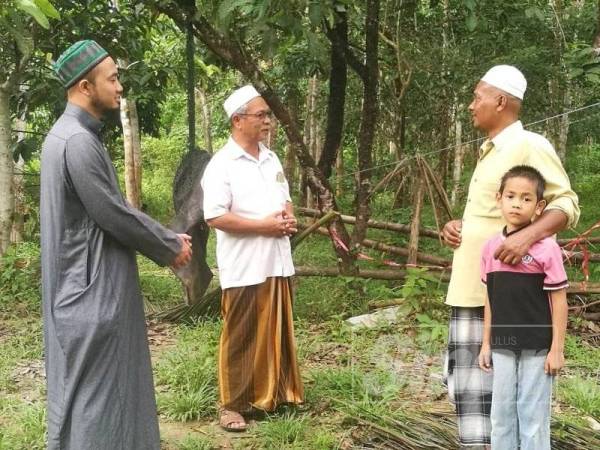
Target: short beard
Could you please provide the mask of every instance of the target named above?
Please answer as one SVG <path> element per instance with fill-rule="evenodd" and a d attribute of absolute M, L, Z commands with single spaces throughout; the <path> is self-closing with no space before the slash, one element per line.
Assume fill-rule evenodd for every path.
<path fill-rule="evenodd" d="M 106 105 L 101 102 L 96 98 L 92 96 L 91 100 L 91 104 L 94 110 L 100 112 L 103 120 L 107 120 L 113 122 L 111 121 L 119 120 L 120 109 L 119 107 L 115 108 L 107 108 Z"/>
<path fill-rule="evenodd" d="M 115 124 L 120 126 L 121 122 L 120 114 L 120 110 L 119 108 L 116 108 L 112 109 L 108 109 L 103 112 L 103 116 L 105 124 L 106 123 Z"/>

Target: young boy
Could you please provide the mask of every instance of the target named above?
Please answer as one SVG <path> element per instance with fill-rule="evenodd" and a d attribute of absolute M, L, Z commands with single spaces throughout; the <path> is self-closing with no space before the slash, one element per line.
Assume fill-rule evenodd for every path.
<path fill-rule="evenodd" d="M 491 414 L 491 446 L 493 450 L 550 450 L 550 411 L 553 376 L 564 366 L 563 350 L 567 319 L 566 289 L 568 285 L 560 248 L 553 238 L 544 238 L 533 245 L 517 265 L 507 265 L 493 257 L 495 251 L 505 238 L 531 224 L 532 220 L 541 214 L 546 204 L 543 198 L 545 180 L 537 170 L 528 166 L 514 166 L 503 176 L 497 198 L 503 216 L 507 224 L 502 233 L 487 241 L 482 252 L 481 267 L 482 282 L 487 286 L 487 297 L 484 309 L 484 336 L 479 358 L 480 369 L 494 373 Z"/>

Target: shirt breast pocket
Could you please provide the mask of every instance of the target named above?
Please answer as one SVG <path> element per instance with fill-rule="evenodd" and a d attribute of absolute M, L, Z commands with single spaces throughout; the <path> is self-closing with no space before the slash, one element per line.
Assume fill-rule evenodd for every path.
<path fill-rule="evenodd" d="M 475 202 L 475 214 L 487 217 L 500 217 L 500 211 L 497 206 L 497 195 L 499 187 L 499 184 L 495 182 L 479 182 L 475 188 L 475 192 L 471 201 Z"/>

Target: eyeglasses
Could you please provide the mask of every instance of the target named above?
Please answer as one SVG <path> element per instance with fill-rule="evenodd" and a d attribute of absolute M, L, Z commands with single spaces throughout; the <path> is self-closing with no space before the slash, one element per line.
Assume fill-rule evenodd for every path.
<path fill-rule="evenodd" d="M 255 117 L 260 120 L 263 121 L 267 118 L 272 120 L 273 115 L 273 111 L 261 111 L 257 113 L 244 113 L 238 114 L 236 115 L 245 116 L 251 116 Z"/>

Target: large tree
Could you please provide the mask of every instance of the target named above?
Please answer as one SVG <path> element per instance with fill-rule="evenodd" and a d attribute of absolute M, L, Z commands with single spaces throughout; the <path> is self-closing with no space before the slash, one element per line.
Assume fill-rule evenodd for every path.
<path fill-rule="evenodd" d="M 10 235 L 13 223 L 14 201 L 13 182 L 14 166 L 13 157 L 15 141 L 11 130 L 12 124 L 11 97 L 17 96 L 20 91 L 20 84 L 24 79 L 37 44 L 38 27 L 50 28 L 49 18 L 56 19 L 60 17 L 57 11 L 48 0 L 12 0 L 0 6 L 0 39 L 3 43 L 0 49 L 0 256 L 5 252 L 10 242 Z"/>

